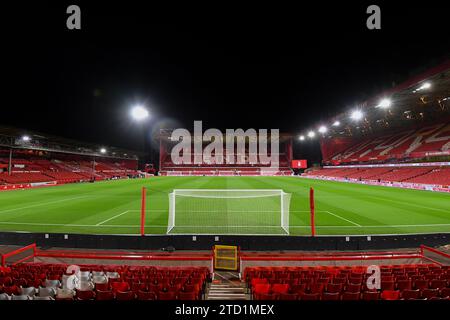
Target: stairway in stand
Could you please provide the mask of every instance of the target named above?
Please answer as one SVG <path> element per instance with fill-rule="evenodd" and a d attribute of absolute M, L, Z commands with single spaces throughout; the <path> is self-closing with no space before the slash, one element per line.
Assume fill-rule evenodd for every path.
<path fill-rule="evenodd" d="M 238 273 L 235 272 L 217 271 L 214 274 L 214 280 L 210 283 L 206 289 L 205 300 L 250 300 L 250 296 L 247 292 L 247 288 L 245 282 L 240 281 Z"/>

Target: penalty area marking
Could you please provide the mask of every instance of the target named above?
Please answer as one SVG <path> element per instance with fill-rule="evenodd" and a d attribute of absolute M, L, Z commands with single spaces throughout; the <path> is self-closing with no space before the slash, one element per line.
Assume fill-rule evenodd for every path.
<path fill-rule="evenodd" d="M 108 222 L 121 216 L 131 211 L 129 210 L 127 210 L 123 212 L 112 217 L 100 222 L 96 224 L 96 226 L 100 226 L 107 222 Z"/>
<path fill-rule="evenodd" d="M 348 219 L 342 217 L 329 211 L 323 211 L 321 212 L 325 212 L 331 215 L 343 220 L 348 222 L 356 226 L 361 227 L 362 227 L 362 226 Z"/>

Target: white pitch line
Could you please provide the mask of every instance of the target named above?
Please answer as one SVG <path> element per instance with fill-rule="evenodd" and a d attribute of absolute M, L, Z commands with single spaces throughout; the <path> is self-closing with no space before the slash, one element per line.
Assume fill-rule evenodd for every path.
<path fill-rule="evenodd" d="M 421 227 L 433 227 L 450 226 L 450 224 L 419 224 L 417 225 L 371 225 L 367 226 L 365 225 L 359 227 L 366 228 L 399 228 L 406 227 L 404 228 Z M 354 228 L 354 226 L 317 226 L 316 224 L 316 228 Z M 288 228 L 310 228 L 310 226 L 291 226 Z"/>
<path fill-rule="evenodd" d="M 49 202 L 43 202 L 33 205 L 22 207 L 4 210 L 0 211 L 0 214 L 5 213 L 22 210 L 25 209 L 32 208 L 40 206 L 43 206 L 51 204 L 57 203 L 74 200 L 88 197 L 90 196 L 79 196 L 81 197 L 76 197 L 67 199 L 63 199 Z"/>
<path fill-rule="evenodd" d="M 197 210 L 196 211 L 190 210 L 177 210 L 177 212 L 182 212 L 203 213 L 221 213 L 225 211 L 227 212 L 240 213 L 247 213 L 245 212 L 254 213 L 278 213 L 281 211 L 279 210 L 227 210 L 203 210 L 205 211 Z M 147 209 L 146 212 L 168 212 L 168 209 Z M 311 212 L 308 210 L 289 210 L 289 212 L 294 213 L 302 213 Z M 131 209 L 130 212 L 139 212 L 142 210 L 136 209 Z M 326 212 L 328 211 L 321 210 L 317 210 L 314 212 Z"/>
<path fill-rule="evenodd" d="M 437 208 L 430 207 L 404 201 L 395 200 L 391 199 L 378 197 L 374 196 L 369 196 L 372 198 L 379 199 L 384 201 L 388 201 L 396 203 L 400 203 L 406 205 L 420 208 L 437 211 L 449 213 L 450 211 L 448 210 Z"/>
<path fill-rule="evenodd" d="M 96 224 L 96 226 L 98 226 L 102 225 L 107 222 L 108 222 L 125 214 L 129 212 L 131 210 L 127 210 L 123 212 L 114 216 L 103 221 Z"/>
<path fill-rule="evenodd" d="M 359 227 L 363 227 L 362 226 L 352 221 L 342 217 L 329 211 L 324 211 L 327 212 L 329 214 L 341 219 L 350 223 Z"/>
<path fill-rule="evenodd" d="M 40 226 L 52 226 L 73 227 L 102 227 L 123 228 L 127 228 L 140 227 L 140 225 L 95 225 L 73 224 L 68 224 L 46 223 L 38 223 L 16 222 L 12 222 L 8 221 L 6 222 L 0 222 L 0 225 L 19 225 Z M 149 225 L 145 227 L 147 228 L 158 227 L 163 227 L 167 228 L 167 225 Z"/>
<path fill-rule="evenodd" d="M 127 228 L 140 227 L 140 225 L 100 225 L 68 224 L 46 223 L 39 223 L 17 222 L 5 221 L 7 222 L 0 222 L 0 225 L 19 225 L 42 226 L 54 226 L 77 227 L 102 227 L 123 228 Z M 366 228 L 399 228 L 403 227 L 407 228 L 414 227 L 433 227 L 450 226 L 450 224 L 419 224 L 415 225 L 378 225 L 360 226 Z M 178 228 L 197 228 L 201 227 L 206 228 L 211 228 L 215 227 L 219 228 L 225 228 L 222 226 L 200 226 L 175 226 Z M 227 227 L 252 228 L 262 228 L 275 227 L 279 228 L 282 226 L 229 226 Z M 341 225 L 337 226 L 316 226 L 316 228 L 354 228 L 354 226 L 344 226 Z M 156 228 L 167 227 L 167 225 L 146 225 L 146 228 Z M 310 226 L 291 226 L 288 228 L 310 228 Z"/>

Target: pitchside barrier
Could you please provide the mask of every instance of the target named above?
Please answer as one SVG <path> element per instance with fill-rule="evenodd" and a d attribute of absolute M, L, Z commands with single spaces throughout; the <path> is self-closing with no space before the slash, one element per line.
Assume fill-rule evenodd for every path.
<path fill-rule="evenodd" d="M 430 264 L 445 265 L 450 263 L 450 255 L 430 247 L 421 245 L 419 249 L 396 251 L 379 251 L 357 252 L 339 252 L 317 253 L 311 252 L 275 253 L 271 252 L 263 253 L 250 253 L 242 252 L 240 256 L 240 263 L 241 277 L 243 277 L 246 267 L 269 267 L 280 266 L 287 267 L 310 266 L 359 266 L 382 265 L 411 264 Z M 429 255 L 434 255 L 433 259 Z"/>
<path fill-rule="evenodd" d="M 438 250 L 424 245 L 417 249 L 396 251 L 339 252 L 327 252 L 323 253 L 307 252 L 250 252 L 240 251 L 238 247 L 232 246 L 216 246 L 212 251 L 184 252 L 179 251 L 170 253 L 164 252 L 101 251 L 79 250 L 44 250 L 37 248 L 35 243 L 1 255 L 1 267 L 30 262 L 54 262 L 56 258 L 58 263 L 73 264 L 116 264 L 120 265 L 127 264 L 151 265 L 156 266 L 190 266 L 195 262 L 197 266 L 208 266 L 212 273 L 216 266 L 220 269 L 239 270 L 242 277 L 246 267 L 265 266 L 354 266 L 410 264 L 430 263 L 440 265 L 450 265 L 450 254 Z M 220 264 L 225 258 L 225 265 Z"/>
<path fill-rule="evenodd" d="M 70 264 L 90 264 L 121 265 L 126 264 L 135 265 L 158 266 L 207 266 L 211 271 L 213 270 L 214 256 L 211 251 L 195 252 L 163 252 L 157 251 L 145 252 L 123 251 L 79 250 L 62 250 L 54 249 L 44 250 L 37 248 L 36 244 L 31 244 L 26 246 L 1 255 L 1 266 L 4 267 L 27 262 L 47 262 L 54 263 L 56 258 L 57 263 Z"/>

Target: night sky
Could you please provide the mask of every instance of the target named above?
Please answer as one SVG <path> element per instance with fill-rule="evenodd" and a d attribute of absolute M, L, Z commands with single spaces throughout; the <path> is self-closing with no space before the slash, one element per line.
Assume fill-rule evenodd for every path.
<path fill-rule="evenodd" d="M 140 148 L 143 129 L 130 121 L 129 108 L 136 103 L 146 104 L 152 115 L 149 135 L 160 127 L 191 127 L 194 120 L 203 120 L 205 128 L 278 128 L 283 132 L 299 133 L 321 120 L 325 120 L 436 64 L 448 58 L 450 50 L 448 12 L 443 1 L 416 3 L 409 1 L 396 1 L 396 5 L 377 1 L 382 10 L 382 30 L 369 31 L 365 25 L 368 2 L 353 3 L 348 1 L 321 2 L 311 6 L 274 2 L 248 2 L 245 7 L 239 2 L 228 1 L 191 5 L 172 2 L 162 5 L 125 1 L 119 3 L 84 1 L 56 2 L 40 2 L 31 6 L 23 3 L 3 12 L 2 46 L 6 56 L 3 60 L 3 101 L 0 116 L 1 124 L 102 144 L 130 148 Z M 66 30 L 66 6 L 79 3 L 82 11 L 82 31 Z"/>

